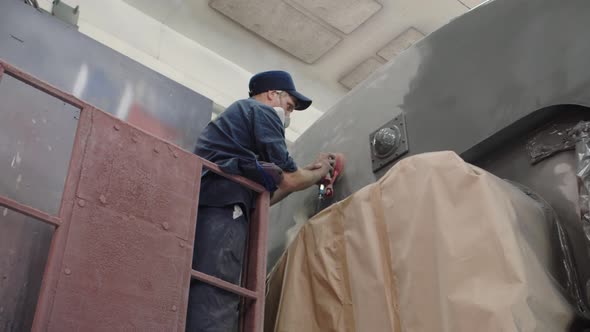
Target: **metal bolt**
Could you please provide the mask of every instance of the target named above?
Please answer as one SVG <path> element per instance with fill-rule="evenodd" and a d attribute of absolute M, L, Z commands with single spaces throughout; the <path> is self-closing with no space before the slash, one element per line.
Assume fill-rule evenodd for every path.
<path fill-rule="evenodd" d="M 105 196 L 104 195 L 100 195 L 99 199 L 102 204 L 106 204 L 107 202 L 107 200 Z"/>
<path fill-rule="evenodd" d="M 138 142 L 138 138 L 134 136 L 131 138 L 132 142 L 137 143 Z"/>
<path fill-rule="evenodd" d="M 121 130 L 120 129 L 119 125 L 116 124 L 112 127 L 117 131 Z"/>
<path fill-rule="evenodd" d="M 158 147 L 154 147 L 153 151 L 156 153 L 159 153 L 160 151 Z"/>
<path fill-rule="evenodd" d="M 173 153 L 174 158 L 178 158 L 179 156 L 177 152 L 175 150 Z"/>
<path fill-rule="evenodd" d="M 177 311 L 177 306 L 175 305 L 172 306 L 172 311 L 175 312 Z"/>
<path fill-rule="evenodd" d="M 182 249 L 183 248 L 185 247 L 185 244 L 182 242 L 180 242 L 179 245 Z"/>
<path fill-rule="evenodd" d="M 399 146 L 400 134 L 399 128 L 395 127 L 391 128 L 385 128 L 381 129 L 375 133 L 371 142 L 373 152 L 375 156 L 381 158 L 385 158 L 389 156 L 395 152 Z"/>
<path fill-rule="evenodd" d="M 71 273 L 72 271 L 68 268 L 67 267 L 64 271 L 65 274 L 67 275 L 71 275 Z"/>
<path fill-rule="evenodd" d="M 165 230 L 167 230 L 171 227 L 170 226 L 168 222 L 164 222 L 162 224 L 162 228 Z"/>
<path fill-rule="evenodd" d="M 79 199 L 78 204 L 80 207 L 84 207 L 85 205 L 85 200 L 81 199 Z"/>

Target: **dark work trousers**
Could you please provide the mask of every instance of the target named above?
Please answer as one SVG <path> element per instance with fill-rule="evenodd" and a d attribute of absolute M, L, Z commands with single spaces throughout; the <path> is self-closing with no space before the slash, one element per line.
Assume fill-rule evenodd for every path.
<path fill-rule="evenodd" d="M 212 207 L 200 206 L 198 212 L 193 259 L 193 269 L 239 285 L 248 230 L 248 222 L 246 213 L 238 204 L 224 207 Z M 239 316 L 238 308 L 240 300 L 239 296 L 197 280 L 191 280 L 187 318 L 186 331 L 195 332 L 231 332 L 237 324 Z"/>

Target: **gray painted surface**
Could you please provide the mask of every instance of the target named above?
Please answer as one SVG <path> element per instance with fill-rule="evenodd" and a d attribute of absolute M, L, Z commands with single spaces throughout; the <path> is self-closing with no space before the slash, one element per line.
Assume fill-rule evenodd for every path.
<path fill-rule="evenodd" d="M 370 133 L 402 112 L 406 114 L 410 150 L 408 156 L 429 151 L 452 150 L 462 155 L 495 133 L 527 115 L 547 106 L 562 104 L 590 105 L 590 43 L 585 42 L 590 24 L 590 3 L 582 0 L 569 1 L 549 0 L 495 0 L 487 3 L 456 19 L 411 47 L 394 61 L 382 67 L 332 108 L 295 143 L 292 151 L 295 159 L 301 165 L 312 161 L 320 151 L 344 152 L 347 158 L 347 165 L 343 176 L 335 188 L 335 200 L 341 200 L 384 174 L 392 165 L 376 174 L 372 172 L 368 137 Z M 288 238 L 296 233 L 297 227 L 316 212 L 317 187 L 292 195 L 272 210 L 269 237 L 269 269 L 282 254 Z"/>

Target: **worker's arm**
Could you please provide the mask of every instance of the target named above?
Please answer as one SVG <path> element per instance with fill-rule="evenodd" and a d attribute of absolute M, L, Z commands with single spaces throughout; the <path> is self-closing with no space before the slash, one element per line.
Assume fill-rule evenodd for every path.
<path fill-rule="evenodd" d="M 330 160 L 322 154 L 317 161 L 303 168 L 299 168 L 294 172 L 283 172 L 283 179 L 279 185 L 277 190 L 273 193 L 270 203 L 272 205 L 280 201 L 293 192 L 303 190 L 311 186 L 316 184 L 326 176 L 331 168 Z"/>
<path fill-rule="evenodd" d="M 280 188 L 273 192 L 270 200 L 270 204 L 271 206 L 279 202 L 283 199 L 287 197 L 291 192 L 285 191 Z"/>
<path fill-rule="evenodd" d="M 330 154 L 321 153 L 315 162 L 303 168 L 298 168 L 295 163 L 289 155 L 285 141 L 284 131 L 284 127 L 274 109 L 263 105 L 253 112 L 254 120 L 253 137 L 255 137 L 259 160 L 274 164 L 283 170 L 283 178 L 271 198 L 271 204 L 275 204 L 293 192 L 305 189 L 319 182 L 330 170 Z"/>

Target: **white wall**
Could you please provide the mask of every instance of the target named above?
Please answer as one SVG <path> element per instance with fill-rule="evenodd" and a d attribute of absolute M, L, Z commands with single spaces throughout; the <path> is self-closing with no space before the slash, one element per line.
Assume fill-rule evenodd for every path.
<path fill-rule="evenodd" d="M 248 82 L 252 73 L 204 47 L 198 43 L 178 33 L 167 26 L 120 0 L 61 0 L 71 6 L 80 5 L 79 28 L 80 32 L 185 86 L 207 97 L 224 107 L 239 99 L 247 98 Z M 287 140 L 294 142 L 308 126 L 323 113 L 312 107 L 304 112 L 298 113 L 286 133 Z M 42 0 L 38 2 L 43 9 L 50 10 L 52 0 Z"/>

